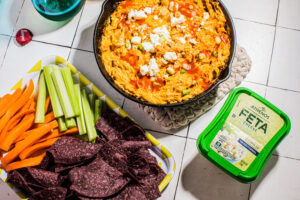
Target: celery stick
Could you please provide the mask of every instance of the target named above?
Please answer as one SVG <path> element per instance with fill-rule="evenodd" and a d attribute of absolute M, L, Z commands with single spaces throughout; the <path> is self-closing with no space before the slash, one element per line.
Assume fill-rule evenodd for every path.
<path fill-rule="evenodd" d="M 63 132 L 67 130 L 67 128 L 64 118 L 60 117 L 59 119 L 58 117 L 58 124 L 60 133 L 61 132 Z"/>
<path fill-rule="evenodd" d="M 75 89 L 76 97 L 78 100 L 79 105 L 80 109 L 80 115 L 76 117 L 77 124 L 79 131 L 79 135 L 83 135 L 86 134 L 87 130 L 86 129 L 85 121 L 83 111 L 81 97 L 80 85 L 78 84 L 76 84 L 74 85 Z"/>
<path fill-rule="evenodd" d="M 88 97 L 91 109 L 93 115 L 94 117 L 95 111 L 95 94 L 92 93 L 88 95 Z"/>
<path fill-rule="evenodd" d="M 68 93 L 68 95 L 72 104 L 72 107 L 75 115 L 78 116 L 80 115 L 80 110 L 78 100 L 76 97 L 74 85 L 71 73 L 70 68 L 66 67 L 60 68 L 62 76 Z"/>
<path fill-rule="evenodd" d="M 57 95 L 55 87 L 52 79 L 51 74 L 53 70 L 53 67 L 51 66 L 45 66 L 43 70 L 44 71 L 44 75 L 46 82 L 47 88 L 49 95 L 51 103 L 52 108 L 54 113 L 55 118 L 62 117 L 63 115 L 63 111 L 59 101 L 58 95 Z"/>
<path fill-rule="evenodd" d="M 66 87 L 64 83 L 62 75 L 59 69 L 57 68 L 55 68 L 52 73 L 52 78 L 59 98 L 65 118 L 70 118 L 75 116 L 74 111 L 73 111 L 71 102 L 68 95 Z"/>
<path fill-rule="evenodd" d="M 83 111 L 86 125 L 87 129 L 87 133 L 88 135 L 89 141 L 93 141 L 97 136 L 97 133 L 95 127 L 94 119 L 89 103 L 87 95 L 86 90 L 82 90 L 82 99 Z"/>
<path fill-rule="evenodd" d="M 76 122 L 75 118 L 67 118 L 69 119 L 65 119 L 66 125 L 68 129 L 71 128 L 77 127 L 76 126 Z"/>
<path fill-rule="evenodd" d="M 35 123 L 44 123 L 45 117 L 45 109 L 46 91 L 46 86 L 45 82 L 44 73 L 42 72 L 41 71 L 38 83 L 38 92 L 37 101 L 36 110 L 35 119 Z"/>
<path fill-rule="evenodd" d="M 99 99 L 96 99 L 95 102 L 95 115 L 94 113 L 95 119 L 95 124 L 98 120 L 98 119 L 100 116 L 102 112 L 102 107 L 103 101 Z"/>

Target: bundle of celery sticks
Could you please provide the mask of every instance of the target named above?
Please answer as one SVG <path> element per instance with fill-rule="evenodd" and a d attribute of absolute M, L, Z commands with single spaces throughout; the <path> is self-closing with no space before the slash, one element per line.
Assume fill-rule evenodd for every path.
<path fill-rule="evenodd" d="M 104 102 L 96 97 L 93 93 L 89 94 L 88 95 L 86 89 L 81 89 L 79 83 L 74 84 L 70 68 L 66 67 L 60 67 L 53 65 L 49 65 L 44 67 L 40 75 L 38 83 L 38 91 L 35 123 L 44 123 L 45 115 L 45 101 L 48 93 L 53 111 L 54 115 L 58 122 L 60 132 L 66 131 L 66 130 L 77 126 L 80 135 L 84 138 L 86 136 L 87 141 L 94 141 L 97 136 L 97 132 L 95 128 L 95 124 L 104 108 Z"/>

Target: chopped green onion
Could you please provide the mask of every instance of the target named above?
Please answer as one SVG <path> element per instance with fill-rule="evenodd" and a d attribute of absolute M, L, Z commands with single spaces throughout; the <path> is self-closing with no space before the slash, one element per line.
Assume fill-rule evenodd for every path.
<path fill-rule="evenodd" d="M 213 51 L 213 55 L 214 57 L 218 57 L 218 53 L 215 51 Z"/>
<path fill-rule="evenodd" d="M 65 119 L 65 122 L 68 129 L 71 128 L 77 127 L 76 126 L 76 122 L 75 118 L 67 118 L 69 119 Z"/>
<path fill-rule="evenodd" d="M 142 45 L 143 44 L 139 44 L 137 48 L 141 51 L 144 51 L 144 49 Z"/>
<path fill-rule="evenodd" d="M 76 97 L 77 97 L 80 108 L 80 115 L 76 117 L 77 124 L 79 132 L 79 135 L 83 135 L 86 134 L 87 130 L 86 129 L 85 121 L 83 111 L 81 96 L 80 85 L 78 84 L 76 84 L 74 85 L 75 89 Z"/>
<path fill-rule="evenodd" d="M 96 123 L 101 115 L 102 111 L 103 101 L 99 99 L 96 99 L 95 102 L 95 112 L 94 116 L 95 118 L 95 123 Z"/>
<path fill-rule="evenodd" d="M 128 48 L 130 47 L 130 41 L 127 40 L 125 44 L 125 47 Z"/>
<path fill-rule="evenodd" d="M 180 69 L 181 74 L 183 74 L 187 72 L 183 69 Z"/>
<path fill-rule="evenodd" d="M 190 89 L 185 89 L 187 90 L 183 90 L 182 93 L 184 95 L 186 95 L 190 93 Z"/>
<path fill-rule="evenodd" d="M 73 111 L 71 102 L 69 98 L 67 90 L 61 73 L 59 69 L 57 68 L 55 68 L 52 73 L 52 78 L 59 98 L 60 104 L 61 102 L 62 109 L 64 113 L 65 118 L 70 118 L 75 116 L 74 111 Z"/>
<path fill-rule="evenodd" d="M 82 90 L 82 95 L 81 93 L 82 99 L 83 111 L 86 125 L 87 129 L 87 133 L 88 135 L 89 141 L 92 141 L 97 137 L 97 133 L 95 128 L 94 117 L 91 110 L 88 99 L 86 90 Z"/>
<path fill-rule="evenodd" d="M 44 75 L 43 71 L 42 73 L 41 71 L 38 83 L 38 92 L 37 101 L 36 110 L 35 119 L 35 123 L 44 123 L 45 119 L 45 109 L 46 91 L 46 85 Z"/>
<path fill-rule="evenodd" d="M 184 58 L 186 54 L 184 51 L 183 52 L 182 50 L 181 54 Z"/>
<path fill-rule="evenodd" d="M 43 69 L 48 92 L 50 98 L 51 104 L 54 114 L 55 118 L 62 117 L 64 113 L 63 112 L 62 108 L 59 101 L 58 95 L 55 88 L 51 75 L 52 71 L 53 71 L 53 67 L 51 66 L 45 66 Z"/>
<path fill-rule="evenodd" d="M 59 117 L 61 118 L 58 118 L 58 124 L 60 132 L 63 132 L 67 130 L 67 127 L 65 121 L 63 117 Z"/>
<path fill-rule="evenodd" d="M 70 68 L 66 67 L 60 68 L 62 76 L 68 93 L 68 95 L 72 104 L 72 108 L 74 112 L 75 115 L 78 116 L 80 115 L 80 110 L 78 100 L 77 101 L 75 90 L 73 81 Z"/>

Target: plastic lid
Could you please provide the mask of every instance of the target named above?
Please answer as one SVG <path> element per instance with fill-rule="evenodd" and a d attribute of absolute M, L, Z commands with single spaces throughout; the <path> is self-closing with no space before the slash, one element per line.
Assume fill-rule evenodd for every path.
<path fill-rule="evenodd" d="M 254 92 L 246 88 L 238 88 L 231 92 L 231 93 L 223 106 L 215 118 L 199 137 L 197 141 L 197 146 L 200 153 L 224 171 L 239 181 L 245 183 L 249 183 L 255 181 L 259 176 L 272 153 L 278 145 L 289 132 L 291 125 L 288 116 L 269 102 Z"/>

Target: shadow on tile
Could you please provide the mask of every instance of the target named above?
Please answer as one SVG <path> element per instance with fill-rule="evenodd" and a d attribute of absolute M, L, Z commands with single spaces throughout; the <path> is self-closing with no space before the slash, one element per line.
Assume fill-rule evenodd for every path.
<path fill-rule="evenodd" d="M 196 155 L 185 167 L 182 172 L 181 180 L 184 190 L 189 192 L 197 199 L 235 199 L 248 200 L 250 184 L 246 184 L 240 183 L 228 175 L 208 161 L 207 159 L 200 155 Z M 265 167 L 260 179 L 257 181 L 259 182 L 263 180 L 263 179 L 273 167 L 276 164 L 277 160 L 270 160 Z M 253 190 L 255 190 L 256 186 Z"/>

